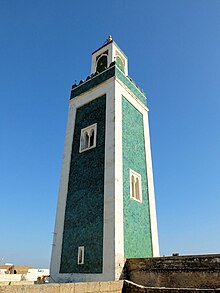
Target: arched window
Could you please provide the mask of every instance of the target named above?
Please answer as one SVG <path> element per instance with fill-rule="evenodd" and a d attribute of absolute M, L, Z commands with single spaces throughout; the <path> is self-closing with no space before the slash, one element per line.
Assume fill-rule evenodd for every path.
<path fill-rule="evenodd" d="M 97 123 L 94 124 L 89 126 L 85 128 L 81 129 L 80 146 L 79 151 L 80 153 L 90 149 L 96 147 L 96 143 L 97 127 Z"/>
<path fill-rule="evenodd" d="M 89 146 L 89 135 L 87 131 L 86 130 L 84 137 L 84 148 L 88 148 Z"/>
<path fill-rule="evenodd" d="M 105 70 L 106 68 L 107 70 L 107 55 L 101 55 L 97 62 L 96 71 L 99 73 Z"/>
<path fill-rule="evenodd" d="M 135 191 L 136 199 L 140 200 L 139 184 L 139 179 L 140 178 L 136 177 L 135 187 Z"/>
<path fill-rule="evenodd" d="M 94 144 L 94 130 L 93 128 L 90 132 L 90 142 L 89 147 L 92 147 Z"/>
<path fill-rule="evenodd" d="M 132 192 L 132 198 L 136 197 L 135 196 L 135 182 L 134 175 L 131 176 Z"/>
<path fill-rule="evenodd" d="M 142 190 L 141 179 L 141 175 L 138 173 L 130 169 L 130 198 L 140 202 L 142 202 Z"/>

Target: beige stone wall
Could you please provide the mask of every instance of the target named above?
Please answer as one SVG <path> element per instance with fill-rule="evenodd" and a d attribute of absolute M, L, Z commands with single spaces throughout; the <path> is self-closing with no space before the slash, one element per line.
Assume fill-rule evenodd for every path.
<path fill-rule="evenodd" d="M 203 289 L 185 288 L 162 288 L 156 287 L 158 288 L 149 287 L 145 287 L 141 285 L 138 285 L 129 281 L 125 281 L 123 291 L 125 293 L 220 293 L 220 289 Z"/>
<path fill-rule="evenodd" d="M 77 283 L 59 284 L 27 285 L 16 285 L 0 286 L 0 293 L 87 293 L 85 292 L 94 293 L 106 292 L 113 293 L 121 293 L 122 291 L 123 285 L 123 281 L 117 281 L 115 282 L 99 282 Z"/>
<path fill-rule="evenodd" d="M 138 285 L 130 281 L 117 281 L 115 282 L 107 282 L 85 283 L 79 283 L 57 284 L 31 285 L 14 285 L 0 286 L 0 293 L 88 293 L 108 293 L 168 293 L 220 293 L 220 289 L 209 289 L 179 288 L 161 288 L 145 287 L 141 285 Z"/>
<path fill-rule="evenodd" d="M 135 259 L 128 259 L 126 263 L 127 279 L 137 284 L 147 287 L 157 287 L 180 288 L 220 288 L 220 255 L 201 255 L 197 256 L 188 256 L 166 257 L 155 258 Z"/>

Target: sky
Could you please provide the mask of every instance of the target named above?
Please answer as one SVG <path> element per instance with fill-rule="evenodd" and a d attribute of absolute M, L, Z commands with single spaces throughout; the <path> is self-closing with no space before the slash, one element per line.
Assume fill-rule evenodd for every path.
<path fill-rule="evenodd" d="M 150 127 L 160 248 L 160 255 L 219 253 L 220 243 L 220 98 L 220 0 L 126 0 L 97 1 L 49 0 L 0 0 L 0 165 L 0 263 L 9 262 L 21 265 L 31 265 L 35 267 L 49 267 L 51 253 L 61 166 L 62 160 L 69 99 L 72 84 L 86 78 L 90 73 L 92 52 L 103 45 L 109 34 L 116 42 L 129 58 L 129 74 L 139 86 L 146 91 L 149 110 Z"/>

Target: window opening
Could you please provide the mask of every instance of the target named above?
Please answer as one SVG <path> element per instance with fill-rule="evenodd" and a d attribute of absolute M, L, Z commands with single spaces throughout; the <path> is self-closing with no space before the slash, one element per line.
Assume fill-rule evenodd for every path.
<path fill-rule="evenodd" d="M 103 55 L 98 59 L 97 64 L 96 71 L 99 73 L 105 70 L 106 68 L 107 70 L 107 55 Z"/>
<path fill-rule="evenodd" d="M 130 169 L 130 198 L 140 202 L 142 202 L 142 190 L 141 179 L 141 175 L 134 171 Z"/>
<path fill-rule="evenodd" d="M 136 197 L 135 196 L 135 182 L 133 174 L 131 177 L 132 191 L 132 198 Z"/>
<path fill-rule="evenodd" d="M 135 190 L 136 199 L 140 200 L 139 186 L 139 179 L 137 178 L 136 177 Z"/>
<path fill-rule="evenodd" d="M 84 246 L 79 246 L 78 249 L 78 260 L 77 262 L 80 266 L 80 264 L 84 264 Z"/>
<path fill-rule="evenodd" d="M 94 130 L 93 129 L 89 132 L 91 132 L 90 137 L 90 143 L 89 147 L 92 147 L 94 144 Z"/>
<path fill-rule="evenodd" d="M 84 144 L 84 148 L 88 148 L 89 146 L 89 136 L 88 132 L 85 132 L 85 138 L 84 136 L 85 143 Z"/>
<path fill-rule="evenodd" d="M 85 128 L 81 130 L 80 145 L 80 147 L 79 152 L 83 152 L 92 148 L 96 147 L 96 143 L 97 127 L 97 123 L 94 124 Z"/>

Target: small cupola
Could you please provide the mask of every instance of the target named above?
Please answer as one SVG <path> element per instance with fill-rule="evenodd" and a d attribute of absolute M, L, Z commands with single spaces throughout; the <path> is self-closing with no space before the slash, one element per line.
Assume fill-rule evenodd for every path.
<path fill-rule="evenodd" d="M 101 47 L 92 53 L 92 59 L 91 74 L 100 73 L 108 68 L 112 62 L 115 62 L 120 70 L 127 76 L 128 74 L 128 58 L 115 42 L 113 40 L 112 36 L 109 36 L 102 47 Z"/>

